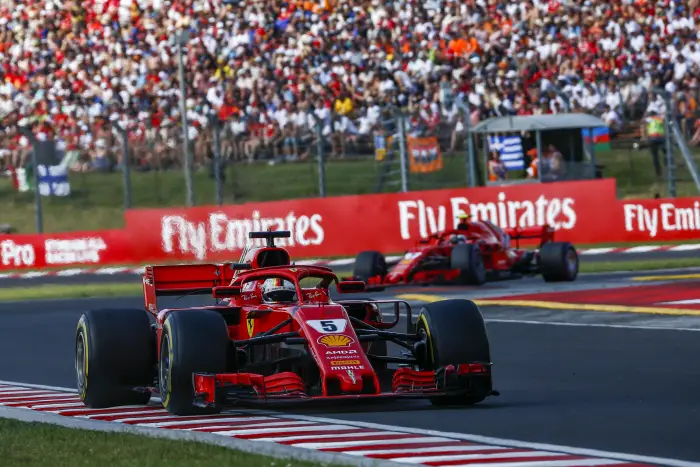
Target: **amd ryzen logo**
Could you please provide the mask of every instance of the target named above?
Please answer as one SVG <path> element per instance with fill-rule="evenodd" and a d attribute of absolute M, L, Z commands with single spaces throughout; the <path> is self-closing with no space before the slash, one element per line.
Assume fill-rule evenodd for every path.
<path fill-rule="evenodd" d="M 358 352 L 355 350 L 336 350 L 332 351 L 327 351 L 326 354 L 327 356 L 342 355 L 356 355 Z"/>

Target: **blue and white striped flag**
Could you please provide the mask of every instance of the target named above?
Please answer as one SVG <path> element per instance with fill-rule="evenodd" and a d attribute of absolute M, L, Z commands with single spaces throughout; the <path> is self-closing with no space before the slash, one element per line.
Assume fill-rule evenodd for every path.
<path fill-rule="evenodd" d="M 500 159 L 504 164 L 507 170 L 523 170 L 525 165 L 524 158 L 524 153 L 522 145 L 522 140 L 520 136 L 515 135 L 513 136 L 489 136 L 489 146 L 491 150 L 498 150 L 500 157 Z"/>

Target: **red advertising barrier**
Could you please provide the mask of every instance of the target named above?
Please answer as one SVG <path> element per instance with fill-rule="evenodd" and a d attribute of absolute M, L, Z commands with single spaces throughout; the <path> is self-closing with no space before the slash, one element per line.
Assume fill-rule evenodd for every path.
<path fill-rule="evenodd" d="M 627 200 L 617 202 L 617 208 L 615 228 L 609 229 L 608 235 L 616 242 L 667 241 L 695 240 L 700 238 L 700 197 L 692 198 Z M 623 226 L 617 226 L 620 222 Z"/>
<path fill-rule="evenodd" d="M 98 266 L 134 263 L 138 259 L 131 253 L 131 234 L 126 230 L 109 230 L 105 231 L 60 233 L 54 234 L 8 235 L 0 237 L 0 270 L 7 269 L 33 269 Z"/>
<path fill-rule="evenodd" d="M 457 213 L 462 210 L 469 211 L 477 218 L 487 218 L 502 226 L 533 226 L 548 223 L 561 230 L 561 239 L 595 242 L 603 238 L 608 228 L 601 218 L 615 216 L 615 183 L 613 179 L 551 184 L 532 184 L 498 188 L 458 189 L 312 199 L 184 209 L 163 209 L 133 210 L 126 213 L 127 230 L 139 233 L 138 256 L 151 261 L 165 257 L 189 260 L 230 260 L 236 258 L 246 243 L 248 232 L 270 228 L 291 230 L 293 236 L 286 244 L 294 257 L 354 256 L 359 250 L 401 251 L 413 243 L 415 239 L 455 226 Z"/>
<path fill-rule="evenodd" d="M 700 198 L 617 201 L 615 180 L 609 179 L 597 180 L 468 189 L 452 189 L 390 194 L 366 195 L 188 208 L 130 210 L 126 214 L 126 229 L 120 230 L 44 235 L 8 235 L 0 238 L 0 269 L 39 268 L 63 266 L 112 265 L 131 263 L 172 261 L 214 261 L 237 260 L 248 239 L 248 232 L 269 229 L 291 230 L 292 237 L 279 242 L 289 249 L 294 258 L 353 256 L 362 250 L 377 250 L 388 253 L 403 251 L 418 238 L 455 226 L 458 211 L 470 212 L 476 219 L 487 219 L 504 228 L 549 224 L 557 229 L 556 238 L 578 244 L 591 244 L 601 242 L 633 242 L 700 239 Z"/>

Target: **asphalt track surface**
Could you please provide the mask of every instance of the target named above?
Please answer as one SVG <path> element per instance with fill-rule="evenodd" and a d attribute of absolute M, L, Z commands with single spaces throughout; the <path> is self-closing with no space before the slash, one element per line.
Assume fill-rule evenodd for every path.
<path fill-rule="evenodd" d="M 23 286 L 47 284 L 88 284 L 111 283 L 127 283 L 139 279 L 135 274 L 127 273 L 118 273 L 120 274 L 98 275 L 62 276 L 46 276 L 27 279 L 25 278 L 6 278 L 0 279 L 0 288 L 23 287 Z M 602 262 L 611 262 L 667 260 L 691 258 L 698 258 L 698 250 L 689 250 L 687 251 L 657 251 L 634 253 L 611 253 L 591 255 L 581 255 L 579 260 L 583 263 Z M 344 270 L 350 270 L 351 266 L 341 268 Z"/>
<path fill-rule="evenodd" d="M 502 394 L 472 408 L 435 408 L 423 401 L 354 405 L 349 409 L 303 409 L 302 413 L 332 418 L 488 436 L 679 459 L 700 462 L 700 332 L 700 317 L 641 315 L 629 313 L 611 313 L 484 307 L 482 311 L 487 320 L 494 364 L 494 385 Z M 82 311 L 91 308 L 143 306 L 141 297 L 3 303 L 0 306 L 0 380 L 74 388 L 73 342 L 76 323 Z M 631 284 L 630 274 L 606 274 L 602 275 L 582 275 L 576 283 L 558 286 L 557 290 L 610 287 Z M 491 284 L 479 290 L 479 295 L 487 297 L 545 288 L 540 278 Z M 442 297 L 472 297 L 474 291 L 445 287 L 414 288 L 372 295 L 376 299 L 411 293 L 432 294 Z M 201 298 L 188 297 L 178 301 L 170 299 L 163 306 L 185 306 L 201 303 Z M 414 311 L 418 311 L 422 303 L 413 301 Z"/>

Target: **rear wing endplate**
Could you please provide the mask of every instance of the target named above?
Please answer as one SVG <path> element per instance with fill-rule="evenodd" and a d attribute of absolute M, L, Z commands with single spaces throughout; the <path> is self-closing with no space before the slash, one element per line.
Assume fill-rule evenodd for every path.
<path fill-rule="evenodd" d="M 214 287 L 228 286 L 234 278 L 235 271 L 243 269 L 251 269 L 251 264 L 231 263 L 222 264 L 202 264 L 155 266 L 147 266 L 143 274 L 144 299 L 146 308 L 153 313 L 157 313 L 157 297 L 165 296 L 198 295 L 211 295 Z"/>
<path fill-rule="evenodd" d="M 519 227 L 508 229 L 504 229 L 504 233 L 508 235 L 511 239 L 516 241 L 516 248 L 519 247 L 519 240 L 536 239 L 540 240 L 540 245 L 552 241 L 554 236 L 554 229 L 548 225 L 543 226 L 527 227 Z"/>

